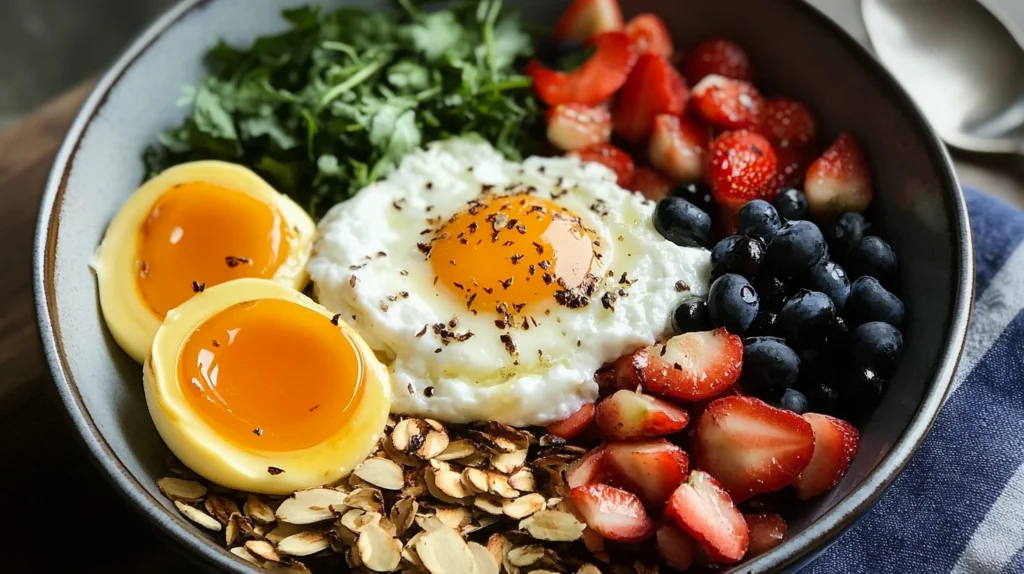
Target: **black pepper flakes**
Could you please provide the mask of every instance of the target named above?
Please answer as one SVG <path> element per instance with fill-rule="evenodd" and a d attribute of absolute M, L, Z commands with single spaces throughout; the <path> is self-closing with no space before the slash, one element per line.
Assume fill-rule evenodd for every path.
<path fill-rule="evenodd" d="M 284 470 L 277 467 L 272 466 L 268 466 L 267 471 L 269 474 L 274 476 L 279 475 L 285 472 Z"/>
<path fill-rule="evenodd" d="M 678 370 L 680 371 L 682 370 L 682 366 L 678 363 L 674 363 L 673 366 L 674 370 Z"/>
<path fill-rule="evenodd" d="M 680 280 L 675 283 L 675 291 L 679 292 L 690 291 L 690 286 L 685 282 Z"/>
<path fill-rule="evenodd" d="M 229 268 L 234 268 L 242 264 L 252 264 L 252 259 L 245 257 L 228 256 L 224 258 L 226 263 Z"/>
<path fill-rule="evenodd" d="M 455 282 L 451 283 L 458 289 L 461 290 L 465 290 L 464 286 L 460 283 Z"/>
<path fill-rule="evenodd" d="M 320 405 L 318 404 L 319 405 L 315 405 L 309 409 L 309 412 L 313 412 L 317 410 L 318 409 Z"/>
<path fill-rule="evenodd" d="M 539 262 L 539 264 L 540 268 L 546 271 L 551 269 L 552 264 L 550 260 L 543 260 Z"/>
<path fill-rule="evenodd" d="M 513 265 L 517 265 L 525 256 L 521 254 L 515 254 L 511 257 L 511 261 Z"/>
<path fill-rule="evenodd" d="M 428 182 L 425 184 L 425 188 L 428 190 L 432 189 L 434 184 L 432 183 L 434 182 Z"/>
<path fill-rule="evenodd" d="M 350 276 L 349 282 L 350 288 L 354 288 L 358 280 L 356 275 L 352 274 L 354 275 Z"/>
<path fill-rule="evenodd" d="M 528 270 L 529 274 L 532 276 L 534 275 L 536 271 L 536 267 L 534 264 L 530 264 Z"/>
<path fill-rule="evenodd" d="M 473 293 L 469 298 L 467 301 L 467 308 L 470 308 L 477 295 L 476 293 Z"/>
<path fill-rule="evenodd" d="M 539 255 L 543 255 L 544 251 L 544 246 L 536 242 L 532 242 L 535 247 L 538 254 Z"/>
<path fill-rule="evenodd" d="M 192 289 L 194 293 L 201 293 L 204 291 L 205 287 L 205 283 L 200 283 L 196 281 L 192 281 Z"/>
<path fill-rule="evenodd" d="M 399 297 L 401 297 L 403 299 L 408 299 L 410 296 L 409 292 L 405 291 L 401 291 L 400 293 L 399 291 Z"/>
<path fill-rule="evenodd" d="M 435 390 L 433 386 L 427 386 L 424 390 L 424 395 L 429 398 L 433 396 Z"/>
<path fill-rule="evenodd" d="M 218 340 L 214 339 L 213 339 L 211 343 L 213 347 L 215 347 L 216 348 L 221 346 L 221 344 Z"/>
<path fill-rule="evenodd" d="M 365 266 L 365 262 L 364 264 L 355 265 L 351 265 L 349 266 L 349 270 L 358 270 L 364 267 Z"/>
<path fill-rule="evenodd" d="M 459 323 L 458 317 L 454 317 L 449 321 L 448 326 L 451 329 L 456 329 Z"/>
<path fill-rule="evenodd" d="M 429 257 L 432 249 L 432 245 L 425 243 L 417 243 L 417 247 L 421 253 Z"/>
<path fill-rule="evenodd" d="M 408 276 L 408 274 L 409 274 L 407 270 L 401 270 L 400 273 L 401 276 Z"/>
<path fill-rule="evenodd" d="M 376 257 L 380 258 L 388 256 L 387 255 L 387 253 L 383 251 L 379 251 L 376 253 Z"/>
<path fill-rule="evenodd" d="M 414 336 L 417 338 L 421 338 L 426 333 L 428 329 L 428 325 L 425 324 L 421 330 Z"/>
<path fill-rule="evenodd" d="M 664 357 L 667 352 L 667 345 L 662 345 L 661 351 L 659 356 Z"/>
<path fill-rule="evenodd" d="M 613 312 L 615 311 L 614 303 L 616 299 L 615 295 L 609 292 L 605 292 L 602 296 L 601 301 L 604 308 Z"/>
<path fill-rule="evenodd" d="M 504 344 L 506 350 L 511 356 L 516 357 L 518 354 L 517 347 L 512 337 L 508 334 L 502 334 L 500 337 L 501 342 Z"/>
<path fill-rule="evenodd" d="M 489 287 L 482 287 L 483 290 L 488 294 L 493 294 L 494 289 Z"/>
<path fill-rule="evenodd" d="M 522 311 L 522 310 L 526 305 L 526 303 L 514 303 L 513 306 L 514 311 L 518 314 Z"/>
<path fill-rule="evenodd" d="M 387 312 L 389 308 L 387 304 L 382 301 L 380 304 L 380 308 L 382 312 Z"/>
<path fill-rule="evenodd" d="M 513 283 L 514 277 L 510 277 L 505 280 L 500 281 L 501 286 L 502 284 L 503 289 L 507 290 Z"/>
<path fill-rule="evenodd" d="M 257 436 L 262 436 L 263 432 L 263 429 L 258 427 L 256 428 L 254 428 L 252 432 Z"/>
<path fill-rule="evenodd" d="M 339 324 L 341 316 L 340 314 L 336 314 L 332 317 L 331 321 L 332 325 L 337 326 L 339 326 Z"/>
<path fill-rule="evenodd" d="M 438 347 L 440 348 L 436 348 L 434 352 L 436 354 L 438 354 L 442 352 L 442 348 Z"/>

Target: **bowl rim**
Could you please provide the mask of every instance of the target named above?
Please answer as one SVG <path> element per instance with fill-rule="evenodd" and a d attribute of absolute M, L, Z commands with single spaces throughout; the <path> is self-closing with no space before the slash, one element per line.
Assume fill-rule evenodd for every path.
<path fill-rule="evenodd" d="M 42 197 L 33 250 L 33 290 L 35 295 L 37 319 L 46 359 L 59 394 L 72 423 L 95 464 L 133 507 L 180 547 L 187 548 L 206 565 L 234 572 L 255 572 L 259 569 L 230 554 L 210 538 L 196 534 L 196 527 L 166 507 L 140 483 L 114 453 L 88 411 L 68 365 L 61 340 L 53 289 L 54 245 L 59 227 L 58 210 L 81 140 L 111 91 L 126 71 L 169 29 L 193 10 L 213 0 L 182 0 L 168 9 L 142 32 L 99 80 L 73 122 L 57 154 Z M 859 486 L 798 535 L 764 555 L 742 565 L 742 571 L 769 571 L 793 567 L 814 558 L 872 506 L 907 464 L 933 424 L 947 394 L 964 346 L 974 289 L 973 243 L 965 199 L 946 147 L 903 88 L 872 54 L 835 22 L 804 0 L 775 0 L 793 5 L 842 43 L 864 69 L 874 76 L 917 128 L 929 157 L 939 168 L 937 175 L 943 183 L 941 191 L 953 218 L 959 256 L 953 281 L 956 288 L 948 331 L 932 382 L 905 431 Z"/>

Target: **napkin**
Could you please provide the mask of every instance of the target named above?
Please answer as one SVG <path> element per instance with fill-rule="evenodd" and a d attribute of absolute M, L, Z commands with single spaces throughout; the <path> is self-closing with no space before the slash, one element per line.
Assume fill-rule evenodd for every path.
<path fill-rule="evenodd" d="M 916 454 L 876 505 L 803 571 L 810 573 L 891 573 L 1024 574 L 1024 312 L 1024 213 L 1003 202 L 971 190 L 965 190 L 975 243 L 976 288 L 974 305 L 964 351 L 948 397 L 933 427 Z"/>

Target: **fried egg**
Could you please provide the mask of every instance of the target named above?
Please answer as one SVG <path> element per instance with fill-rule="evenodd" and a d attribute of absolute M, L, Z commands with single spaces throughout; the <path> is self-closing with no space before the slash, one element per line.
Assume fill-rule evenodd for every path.
<path fill-rule="evenodd" d="M 651 224 L 654 204 L 617 186 L 615 175 L 605 167 L 568 158 L 529 158 L 523 164 L 507 161 L 488 144 L 456 138 L 406 156 L 395 173 L 331 209 L 319 225 L 319 238 L 308 266 L 320 303 L 350 321 L 387 365 L 391 375 L 394 411 L 456 422 L 492 420 L 520 426 L 546 423 L 563 418 L 598 396 L 594 373 L 605 363 L 668 334 L 670 313 L 685 296 L 707 292 L 710 269 L 708 250 L 678 247 L 661 237 Z"/>

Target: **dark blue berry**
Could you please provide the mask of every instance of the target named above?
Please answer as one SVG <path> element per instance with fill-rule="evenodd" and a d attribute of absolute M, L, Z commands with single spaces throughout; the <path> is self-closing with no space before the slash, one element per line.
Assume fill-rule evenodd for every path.
<path fill-rule="evenodd" d="M 748 202 L 740 208 L 738 216 L 738 233 L 758 238 L 766 242 L 770 241 L 775 235 L 781 226 L 780 218 L 774 207 L 766 201 L 758 199 Z"/>
<path fill-rule="evenodd" d="M 840 379 L 840 394 L 843 400 L 843 404 L 852 412 L 863 412 L 876 406 L 884 388 L 885 382 L 881 375 L 869 367 L 861 366 L 856 366 L 846 371 Z"/>
<path fill-rule="evenodd" d="M 880 322 L 870 322 L 859 326 L 849 335 L 849 361 L 851 365 L 866 367 L 881 375 L 886 376 L 891 373 L 898 363 L 902 351 L 903 339 L 900 331 L 888 323 Z"/>
<path fill-rule="evenodd" d="M 661 200 L 656 207 L 653 220 L 656 230 L 664 237 L 677 245 L 688 247 L 706 246 L 711 226 L 711 219 L 707 213 L 691 203 L 681 198 L 675 197 L 669 197 Z"/>
<path fill-rule="evenodd" d="M 672 328 L 676 334 L 706 331 L 712 328 L 706 301 L 700 298 L 695 297 L 684 301 L 674 311 L 672 317 Z"/>
<path fill-rule="evenodd" d="M 811 411 L 827 414 L 835 415 L 840 414 L 840 395 L 834 387 L 820 381 L 816 381 L 805 386 L 801 386 L 801 390 L 805 395 L 810 405 Z"/>
<path fill-rule="evenodd" d="M 800 190 L 793 188 L 789 188 L 778 193 L 772 203 L 780 217 L 789 220 L 800 220 L 807 219 L 808 215 L 808 205 L 806 197 Z"/>
<path fill-rule="evenodd" d="M 823 293 L 814 291 L 802 290 L 786 302 L 779 314 L 777 322 L 778 331 L 792 345 L 799 348 L 814 346 L 824 341 L 833 328 L 836 315 L 834 306 L 830 298 Z"/>
<path fill-rule="evenodd" d="M 774 401 L 781 397 L 784 390 L 793 386 L 799 380 L 800 360 L 796 352 L 786 344 L 783 339 L 774 337 L 756 337 L 744 340 L 743 365 L 739 381 L 743 390 L 759 398 Z"/>
<path fill-rule="evenodd" d="M 764 309 L 775 312 L 779 311 L 789 297 L 795 294 L 795 289 L 778 277 L 771 275 L 761 274 L 755 281 L 756 289 L 759 295 L 761 307 Z"/>
<path fill-rule="evenodd" d="M 764 242 L 757 238 L 746 236 L 732 236 L 719 242 L 712 251 L 712 258 L 713 264 L 711 277 L 716 278 L 728 273 L 736 273 L 752 279 L 756 276 L 764 257 L 766 249 Z"/>
<path fill-rule="evenodd" d="M 717 327 L 725 327 L 730 333 L 741 334 L 747 330 L 753 322 L 758 312 L 758 295 L 747 279 L 737 274 L 727 274 L 720 277 L 713 282 L 710 289 L 707 302 L 709 314 L 713 325 Z"/>
<path fill-rule="evenodd" d="M 804 414 L 810 410 L 809 402 L 806 396 L 802 393 L 794 389 L 790 388 L 785 390 L 779 403 L 780 408 L 791 411 L 797 414 Z"/>
<path fill-rule="evenodd" d="M 710 187 L 706 184 L 702 182 L 691 182 L 677 186 L 673 192 L 674 196 L 683 198 L 708 213 L 713 213 L 716 205 L 713 199 Z"/>
<path fill-rule="evenodd" d="M 882 286 L 876 278 L 868 276 L 855 280 L 851 286 L 851 292 L 844 309 L 844 315 L 850 325 L 855 326 L 874 321 L 883 321 L 898 328 L 903 322 L 905 312 L 904 305 L 901 300 Z"/>
<path fill-rule="evenodd" d="M 777 313 L 772 312 L 761 309 L 757 315 L 754 321 L 748 329 L 746 335 L 754 337 L 757 336 L 772 336 L 776 334 Z M 761 305 L 763 308 L 763 299 Z"/>
<path fill-rule="evenodd" d="M 781 228 L 768 245 L 766 261 L 777 275 L 785 277 L 796 277 L 801 276 L 826 256 L 826 244 L 820 231 L 816 225 L 808 221 L 795 221 L 788 223 Z"/>
<path fill-rule="evenodd" d="M 847 338 L 849 333 L 849 328 L 845 320 L 841 316 L 837 316 L 833 325 L 832 331 L 828 336 L 828 342 L 834 345 L 836 344 L 841 345 L 845 344 Z"/>
<path fill-rule="evenodd" d="M 844 214 L 832 225 L 825 229 L 825 235 L 834 252 L 841 255 L 845 255 L 854 244 L 860 241 L 869 226 L 861 214 L 854 212 L 849 212 Z"/>
<path fill-rule="evenodd" d="M 807 287 L 812 290 L 822 292 L 831 298 L 837 311 L 842 309 L 845 304 L 850 293 L 850 282 L 844 269 L 835 262 L 827 260 L 822 260 L 809 270 L 806 282 Z"/>
<path fill-rule="evenodd" d="M 895 277 L 897 266 L 896 255 L 890 246 L 883 240 L 876 236 L 866 236 L 852 246 L 847 256 L 847 266 L 852 277 L 857 278 L 864 276 L 872 276 L 884 283 Z"/>

